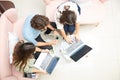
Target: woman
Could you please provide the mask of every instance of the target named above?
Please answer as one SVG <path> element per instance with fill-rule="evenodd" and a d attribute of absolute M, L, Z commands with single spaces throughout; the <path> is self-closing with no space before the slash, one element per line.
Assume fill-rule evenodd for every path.
<path fill-rule="evenodd" d="M 59 5 L 56 11 L 55 20 L 56 26 L 57 24 L 57 29 L 59 29 L 60 33 L 65 40 L 69 43 L 72 43 L 72 39 L 71 39 L 68 37 L 66 36 L 69 35 L 74 34 L 77 41 L 81 40 L 79 38 L 79 34 L 80 20 L 80 8 L 76 3 L 69 1 L 67 2 L 65 2 Z"/>
<path fill-rule="evenodd" d="M 19 41 L 16 45 L 14 49 L 13 58 L 13 63 L 18 71 L 27 73 L 40 72 L 41 72 L 41 71 L 33 67 L 35 61 L 34 57 L 34 53 L 35 51 L 42 52 L 40 51 L 44 52 L 48 52 L 48 50 L 43 50 L 36 48 L 34 44 L 30 42 L 23 43 L 25 42 L 23 41 Z"/>

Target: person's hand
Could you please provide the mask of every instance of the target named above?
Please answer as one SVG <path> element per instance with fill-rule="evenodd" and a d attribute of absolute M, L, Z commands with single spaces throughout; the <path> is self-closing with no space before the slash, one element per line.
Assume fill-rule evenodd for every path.
<path fill-rule="evenodd" d="M 80 39 L 79 34 L 75 34 L 75 38 L 77 42 L 81 40 Z"/>
<path fill-rule="evenodd" d="M 49 53 L 51 52 L 47 49 L 42 49 L 41 52 L 45 53 Z"/>
<path fill-rule="evenodd" d="M 51 40 L 53 41 L 49 42 L 49 45 L 55 45 L 57 42 L 57 40 Z"/>
<path fill-rule="evenodd" d="M 39 48 L 37 46 L 35 51 L 40 52 L 49 53 L 51 52 L 47 49 L 41 49 Z"/>
<path fill-rule="evenodd" d="M 54 36 L 58 36 L 59 34 L 56 30 L 53 32 Z"/>
<path fill-rule="evenodd" d="M 71 44 L 73 42 L 71 38 L 67 37 L 66 36 L 66 40 L 65 38 L 66 42 L 67 42 Z"/>

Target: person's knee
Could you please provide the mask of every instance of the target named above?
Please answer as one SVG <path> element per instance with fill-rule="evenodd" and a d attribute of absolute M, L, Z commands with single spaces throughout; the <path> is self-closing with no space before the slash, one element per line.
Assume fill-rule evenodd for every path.
<path fill-rule="evenodd" d="M 69 34 L 73 34 L 75 30 L 75 28 L 76 27 L 72 26 L 71 27 L 70 26 L 68 30 Z"/>

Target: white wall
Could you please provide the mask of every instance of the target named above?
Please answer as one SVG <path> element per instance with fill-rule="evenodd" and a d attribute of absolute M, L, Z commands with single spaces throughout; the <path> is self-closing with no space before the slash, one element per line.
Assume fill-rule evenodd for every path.
<path fill-rule="evenodd" d="M 9 0 L 12 1 L 15 5 L 15 6 L 18 11 L 18 13 L 19 17 L 26 16 L 30 14 L 35 13 L 44 14 L 45 12 L 45 5 L 43 1 L 44 0 Z"/>

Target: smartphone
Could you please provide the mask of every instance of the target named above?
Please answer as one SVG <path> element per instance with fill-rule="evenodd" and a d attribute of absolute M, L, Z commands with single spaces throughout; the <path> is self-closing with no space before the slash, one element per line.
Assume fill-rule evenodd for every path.
<path fill-rule="evenodd" d="M 57 41 L 59 38 L 57 35 L 56 37 Z"/>
<path fill-rule="evenodd" d="M 26 78 L 36 78 L 36 73 L 25 73 L 22 75 Z"/>

